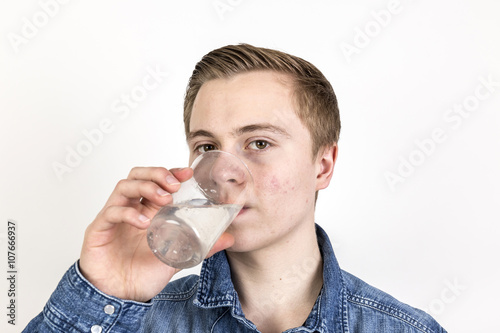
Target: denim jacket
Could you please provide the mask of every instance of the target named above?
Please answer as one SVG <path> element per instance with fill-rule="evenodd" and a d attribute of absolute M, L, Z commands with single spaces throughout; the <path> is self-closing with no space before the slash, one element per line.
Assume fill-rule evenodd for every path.
<path fill-rule="evenodd" d="M 147 303 L 119 299 L 102 293 L 87 281 L 81 274 L 76 263 L 67 271 L 41 313 L 30 322 L 23 332 L 89 332 L 93 333 L 110 332 L 218 332 L 222 333 L 251 332 L 258 332 L 256 326 L 246 318 L 231 280 L 230 268 L 224 250 L 204 261 L 200 276 L 192 275 L 170 282 L 157 296 Z M 390 332 L 407 333 L 431 333 L 446 332 L 434 319 L 424 312 L 409 306 L 340 269 L 329 240 L 325 232 L 317 225 L 317 236 L 323 259 L 323 287 L 307 319 L 301 327 L 290 329 L 285 332 L 358 333 Z M 279 299 L 270 294 L 270 303 L 263 304 L 263 308 L 280 306 Z"/>

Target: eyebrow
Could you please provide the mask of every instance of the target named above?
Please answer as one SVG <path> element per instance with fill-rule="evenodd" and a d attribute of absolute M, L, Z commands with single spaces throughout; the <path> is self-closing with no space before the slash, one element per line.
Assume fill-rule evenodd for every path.
<path fill-rule="evenodd" d="M 200 130 L 193 132 L 189 132 L 187 139 L 188 142 L 192 140 L 197 137 L 202 137 L 215 138 L 215 137 L 211 132 L 204 130 Z"/>
<path fill-rule="evenodd" d="M 237 129 L 234 133 L 235 136 L 241 135 L 247 133 L 258 131 L 266 131 L 274 133 L 280 135 L 288 137 L 291 137 L 288 133 L 284 128 L 270 124 L 266 123 L 262 123 L 260 124 L 253 124 L 245 126 L 242 127 Z"/>
<path fill-rule="evenodd" d="M 248 125 L 238 128 L 232 132 L 232 136 L 239 136 L 248 133 L 259 131 L 265 131 L 274 133 L 286 137 L 290 137 L 290 135 L 284 128 L 267 123 L 261 123 L 255 124 Z M 215 138 L 214 134 L 208 131 L 204 130 L 197 130 L 188 134 L 187 139 L 188 142 L 192 140 L 197 137 L 202 137 Z"/>

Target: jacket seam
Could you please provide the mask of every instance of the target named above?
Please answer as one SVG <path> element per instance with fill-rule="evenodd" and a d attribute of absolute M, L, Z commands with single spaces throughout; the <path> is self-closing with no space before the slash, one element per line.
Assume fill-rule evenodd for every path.
<path fill-rule="evenodd" d="M 432 333 L 433 331 L 428 327 L 417 320 L 407 313 L 400 310 L 396 308 L 386 305 L 380 303 L 372 299 L 351 294 L 347 293 L 347 300 L 355 304 L 365 307 L 373 309 L 390 316 L 402 321 L 408 324 L 422 332 L 427 333 Z"/>
<path fill-rule="evenodd" d="M 342 333 L 349 333 L 349 324 L 348 311 L 348 307 L 347 305 L 348 301 L 346 284 L 343 274 L 342 277 L 342 287 L 341 298 L 339 306 L 342 314 L 341 329 Z"/>
<path fill-rule="evenodd" d="M 53 320 L 53 318 L 58 318 L 56 319 L 65 326 L 68 326 L 64 328 L 66 329 L 69 327 L 76 331 L 79 331 L 73 324 L 72 320 L 67 316 L 56 308 L 48 304 L 44 307 L 43 312 L 43 314 L 47 321 L 54 328 L 58 330 L 56 331 L 62 332 L 63 330 L 60 324 Z"/>
<path fill-rule="evenodd" d="M 230 309 L 231 308 L 228 308 L 216 319 L 211 328 L 211 331 L 209 332 L 214 332 L 215 327 L 217 324 L 222 318 Z"/>
<path fill-rule="evenodd" d="M 199 283 L 198 279 L 190 288 L 189 290 L 182 292 L 175 292 L 161 293 L 154 297 L 155 301 L 168 301 L 172 300 L 181 301 L 186 300 L 192 297 L 197 289 Z"/>

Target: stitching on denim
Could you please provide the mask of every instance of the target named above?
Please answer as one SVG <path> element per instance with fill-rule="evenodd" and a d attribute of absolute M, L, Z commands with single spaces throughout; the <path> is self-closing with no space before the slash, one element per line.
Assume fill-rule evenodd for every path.
<path fill-rule="evenodd" d="M 130 304 L 137 305 L 145 307 L 150 307 L 153 305 L 150 303 L 146 303 L 137 301 L 129 300 L 123 300 L 119 298 L 106 294 L 101 291 L 87 280 L 81 273 L 78 267 L 79 259 L 76 263 L 71 266 L 65 277 L 70 285 L 75 289 L 81 290 L 80 286 L 83 284 L 84 286 L 105 298 L 111 302 L 115 302 L 119 304 L 123 307 L 126 304 Z M 75 278 L 71 275 L 76 275 L 78 279 L 72 280 Z"/>
<path fill-rule="evenodd" d="M 241 310 L 242 315 L 235 314 L 235 310 L 238 308 L 237 303 L 238 302 L 239 302 L 237 295 L 232 297 L 232 304 L 230 308 L 232 317 L 236 319 L 248 328 L 252 330 L 256 330 L 256 325 L 248 319 L 247 319 L 242 311 Z"/>
<path fill-rule="evenodd" d="M 196 280 L 196 283 L 193 284 L 190 289 L 184 292 L 163 292 L 157 295 L 154 299 L 158 301 L 166 301 L 175 300 L 179 301 L 186 300 L 192 297 L 195 292 L 197 289 L 200 280 Z"/>
<path fill-rule="evenodd" d="M 101 324 L 107 326 L 106 331 L 110 331 L 115 327 L 124 308 L 127 303 L 146 307 L 149 308 L 153 305 L 135 301 L 124 301 L 113 296 L 108 295 L 102 292 L 89 282 L 81 273 L 78 268 L 79 260 L 77 260 L 63 277 L 70 287 L 81 291 L 82 287 L 89 289 L 93 292 L 104 298 L 108 304 L 112 304 L 115 308 L 115 315 L 109 320 L 105 320 L 103 324 Z M 72 322 L 72 320 L 54 306 L 50 306 L 45 313 L 49 314 L 61 321 L 67 324 Z M 53 326 L 56 323 L 49 319 Z M 76 327 L 71 324 L 72 328 L 76 329 Z M 60 288 L 59 284 L 56 288 Z"/>
<path fill-rule="evenodd" d="M 44 316 L 47 320 L 47 321 L 53 328 L 59 330 L 57 331 L 61 331 L 58 323 L 52 320 L 55 318 L 66 326 L 68 326 L 75 330 L 77 330 L 75 326 L 73 324 L 72 320 L 63 313 L 53 306 L 51 306 L 48 304 L 44 307 L 43 312 Z"/>
<path fill-rule="evenodd" d="M 223 295 L 221 296 L 213 296 L 205 299 L 203 303 L 200 302 L 204 308 L 211 308 L 223 306 L 230 306 L 232 305 L 234 300 L 231 296 L 232 295 Z"/>
<path fill-rule="evenodd" d="M 211 262 L 210 257 L 202 266 L 200 273 L 199 282 L 200 286 L 206 286 L 208 279 L 209 279 L 207 271 L 210 272 L 210 270 Z M 197 297 L 200 303 L 205 302 L 206 296 L 205 288 L 199 288 L 198 292 Z"/>
<path fill-rule="evenodd" d="M 316 321 L 314 324 L 314 329 L 315 331 L 319 329 L 321 329 L 321 331 L 324 331 L 326 324 L 325 326 L 324 320 L 322 320 L 321 316 L 322 310 L 321 312 L 322 307 L 322 303 L 324 291 L 324 285 L 321 289 L 317 299 L 318 300 L 318 304 L 316 317 Z"/>
<path fill-rule="evenodd" d="M 94 291 L 96 291 L 99 295 L 104 297 L 108 301 L 106 302 L 114 305 L 117 313 L 112 319 L 109 323 L 109 327 L 106 329 L 109 331 L 114 328 L 114 327 L 118 321 L 121 312 L 124 306 L 124 301 L 120 300 L 115 297 L 105 294 L 98 289 L 87 281 L 80 272 L 78 268 L 78 260 L 75 264 L 70 267 L 70 271 L 66 278 L 68 283 L 72 288 L 80 290 L 81 289 L 79 285 L 83 284 L 87 287 Z M 80 279 L 73 281 L 73 274 L 81 278 Z M 55 314 L 54 309 L 50 311 Z M 133 303 L 138 303 L 137 301 Z M 58 313 L 63 314 L 58 311 Z"/>
<path fill-rule="evenodd" d="M 321 331 L 321 332 L 316 329 L 312 330 L 306 327 L 297 327 L 295 328 L 289 329 L 283 332 L 284 333 L 301 333 L 305 332 L 312 333 L 319 333 L 323 332 L 323 328 Z"/>
<path fill-rule="evenodd" d="M 227 308 L 215 321 L 211 328 L 211 331 L 209 332 L 214 332 L 215 327 L 217 324 L 222 318 L 230 309 L 231 308 Z"/>
<path fill-rule="evenodd" d="M 233 302 L 234 298 L 233 296 L 228 294 L 220 296 L 211 296 L 207 291 L 211 288 L 210 283 L 213 277 L 214 273 L 214 261 L 215 255 L 207 259 L 201 269 L 199 280 L 199 286 L 197 294 L 196 301 L 201 307 L 206 308 L 212 308 L 224 306 L 231 306 L 231 302 Z"/>
<path fill-rule="evenodd" d="M 347 294 L 348 300 L 359 305 L 371 308 L 377 310 L 393 317 L 401 320 L 418 329 L 423 332 L 428 333 L 432 333 L 432 330 L 411 316 L 404 312 L 398 309 L 385 305 L 381 304 L 374 300 L 363 297 Z"/>
<path fill-rule="evenodd" d="M 345 333 L 349 333 L 349 328 L 348 311 L 347 302 L 348 302 L 346 289 L 346 283 L 344 278 L 341 274 L 342 280 L 342 291 L 341 295 L 342 299 L 339 305 L 341 308 L 342 306 L 341 312 L 343 317 L 342 320 L 342 331 Z"/>

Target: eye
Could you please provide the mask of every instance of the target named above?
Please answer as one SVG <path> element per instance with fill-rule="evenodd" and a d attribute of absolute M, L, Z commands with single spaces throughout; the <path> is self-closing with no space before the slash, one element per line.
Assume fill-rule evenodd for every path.
<path fill-rule="evenodd" d="M 217 150 L 217 147 L 215 145 L 209 144 L 203 144 L 196 147 L 195 150 L 196 151 L 200 153 L 202 153 L 213 150 Z"/>
<path fill-rule="evenodd" d="M 256 141 L 252 141 L 248 146 L 249 148 L 259 150 L 263 150 L 270 146 L 270 143 L 264 140 L 254 140 Z"/>

